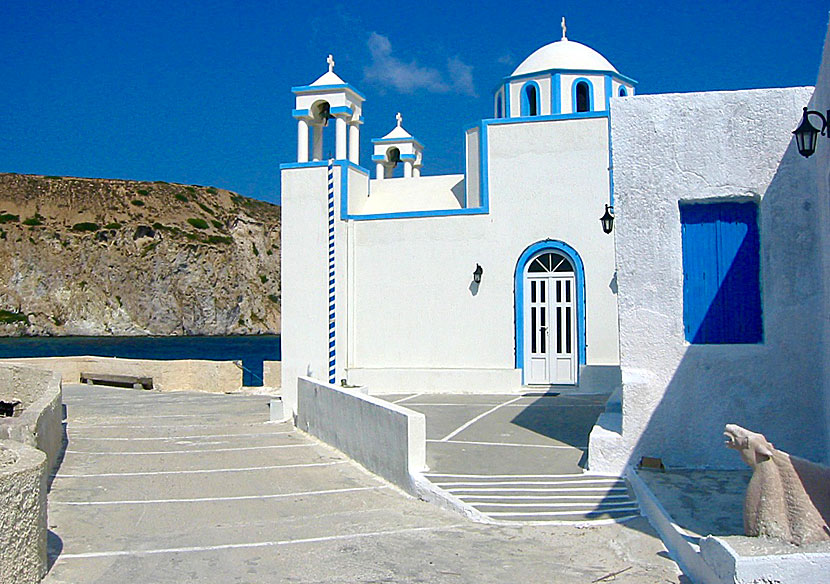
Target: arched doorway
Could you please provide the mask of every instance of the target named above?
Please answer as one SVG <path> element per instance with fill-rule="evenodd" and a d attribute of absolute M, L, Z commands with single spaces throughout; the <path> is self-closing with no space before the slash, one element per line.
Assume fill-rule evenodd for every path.
<path fill-rule="evenodd" d="M 564 244 L 550 241 L 534 245 L 524 252 L 517 268 L 517 356 L 517 366 L 523 370 L 523 384 L 530 385 L 576 384 L 578 380 L 578 365 L 584 362 L 584 278 L 581 261 L 575 251 Z"/>

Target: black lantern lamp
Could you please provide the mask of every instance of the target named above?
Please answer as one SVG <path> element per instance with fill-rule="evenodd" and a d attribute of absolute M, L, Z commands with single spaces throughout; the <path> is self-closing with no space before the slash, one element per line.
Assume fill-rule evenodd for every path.
<path fill-rule="evenodd" d="M 613 208 L 606 204 L 605 207 L 605 213 L 600 219 L 604 233 L 608 234 L 612 233 L 615 216 L 614 218 Z"/>
<path fill-rule="evenodd" d="M 477 284 L 481 282 L 483 271 L 482 267 L 478 264 L 477 264 L 475 269 L 473 273 L 473 281 Z"/>
<path fill-rule="evenodd" d="M 805 157 L 809 157 L 815 152 L 817 145 L 818 134 L 827 135 L 827 124 L 830 117 L 830 110 L 828 110 L 826 116 L 817 111 L 811 110 L 804 106 L 803 111 L 803 116 L 800 125 L 792 132 L 795 136 L 796 141 L 799 153 Z M 821 128 L 816 128 L 809 120 L 810 115 L 818 116 L 821 121 Z"/>

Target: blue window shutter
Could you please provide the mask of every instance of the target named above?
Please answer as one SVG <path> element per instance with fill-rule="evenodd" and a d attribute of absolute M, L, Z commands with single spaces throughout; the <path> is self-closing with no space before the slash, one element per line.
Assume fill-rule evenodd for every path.
<path fill-rule="evenodd" d="M 713 205 L 690 205 L 681 207 L 684 285 L 684 323 L 686 340 L 690 342 L 700 342 L 699 338 L 708 336 L 712 323 L 707 318 L 710 306 L 714 303 L 718 290 L 718 277 L 716 243 L 716 223 L 712 217 Z"/>
<path fill-rule="evenodd" d="M 685 337 L 688 342 L 697 344 L 716 343 L 756 343 L 762 341 L 762 331 L 759 268 L 759 237 L 757 221 L 757 206 L 753 203 L 682 204 L 681 210 L 684 287 L 683 292 Z"/>
<path fill-rule="evenodd" d="M 722 329 L 718 337 L 722 343 L 756 343 L 762 341 L 759 266 L 759 239 L 757 219 L 757 206 L 753 203 L 720 204 L 720 215 L 718 225 L 718 261 L 720 288 L 718 297 L 720 305 L 716 309 L 720 312 Z"/>

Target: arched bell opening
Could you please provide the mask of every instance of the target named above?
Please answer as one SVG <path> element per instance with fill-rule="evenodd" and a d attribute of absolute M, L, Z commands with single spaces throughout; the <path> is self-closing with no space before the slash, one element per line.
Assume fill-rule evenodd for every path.
<path fill-rule="evenodd" d="M 395 147 L 390 147 L 386 152 L 385 159 L 386 157 L 386 162 L 384 176 L 386 178 L 402 177 L 404 175 L 403 166 L 401 163 L 401 154 L 399 148 Z"/>
<path fill-rule="evenodd" d="M 333 158 L 335 153 L 336 133 L 334 122 L 335 118 L 331 113 L 331 106 L 327 101 L 321 100 L 314 103 L 309 110 L 311 116 L 312 136 L 312 160 L 317 161 Z"/>

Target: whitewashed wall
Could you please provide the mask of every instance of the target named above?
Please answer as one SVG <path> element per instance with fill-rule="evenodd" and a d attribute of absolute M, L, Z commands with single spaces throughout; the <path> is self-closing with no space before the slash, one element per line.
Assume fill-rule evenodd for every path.
<path fill-rule="evenodd" d="M 723 425 L 730 421 L 764 433 L 777 447 L 813 459 L 825 458 L 827 422 L 823 408 L 822 348 L 822 294 L 821 247 L 827 223 L 821 223 L 820 201 L 807 169 L 810 163 L 798 155 L 790 138 L 811 93 L 810 87 L 743 91 L 640 96 L 612 100 L 612 133 L 617 221 L 617 253 L 620 323 L 620 353 L 623 381 L 623 441 L 632 463 L 642 455 L 658 456 L 671 466 L 743 467 L 737 455 L 722 446 Z M 681 229 L 678 202 L 709 199 L 734 200 L 757 199 L 759 204 L 762 303 L 765 341 L 758 345 L 688 345 L 683 332 Z"/>
<path fill-rule="evenodd" d="M 384 385 L 382 377 L 385 368 L 400 386 L 408 370 L 419 378 L 422 388 L 453 382 L 440 369 L 487 369 L 491 388 L 518 389 L 521 380 L 515 371 L 514 273 L 519 257 L 528 246 L 546 239 L 560 240 L 578 250 L 586 269 L 587 364 L 610 365 L 618 364 L 616 300 L 614 290 L 613 236 L 603 234 L 599 220 L 609 196 L 607 122 L 605 118 L 488 126 L 488 142 L 490 215 L 482 215 L 360 221 L 353 223 L 352 299 L 354 312 L 350 380 Z M 471 281 L 477 262 L 485 270 L 479 287 Z"/>
<path fill-rule="evenodd" d="M 830 141 L 819 136 L 820 143 L 816 153 L 808 161 L 813 164 L 813 178 L 818 196 L 818 208 L 821 219 L 820 224 L 826 227 L 820 230 L 822 238 L 823 266 L 822 270 L 824 295 L 823 302 L 823 320 L 824 324 L 822 354 L 823 354 L 825 426 L 827 430 L 827 441 L 825 451 L 825 460 L 830 461 L 830 229 L 826 228 L 830 225 Z M 819 72 L 814 95 L 809 104 L 810 109 L 825 112 L 830 108 L 830 25 L 829 27 L 824 46 L 822 62 Z"/>

